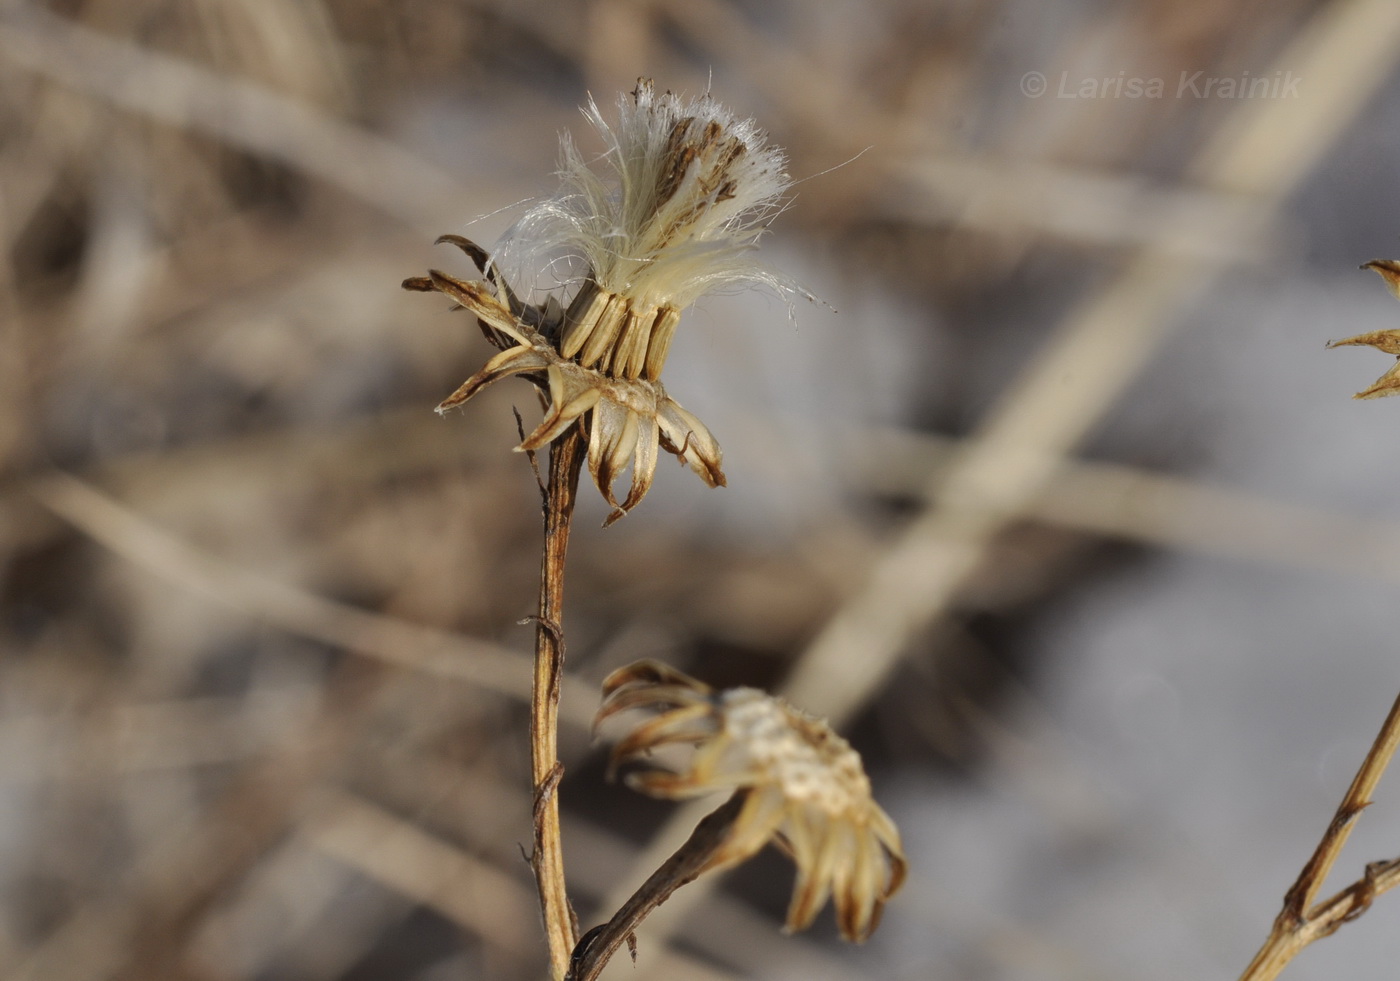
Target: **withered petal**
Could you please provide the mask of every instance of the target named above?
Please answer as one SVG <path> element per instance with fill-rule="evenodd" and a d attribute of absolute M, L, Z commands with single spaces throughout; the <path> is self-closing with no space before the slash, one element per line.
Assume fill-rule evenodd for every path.
<path fill-rule="evenodd" d="M 614 477 L 632 461 L 639 437 L 639 417 L 633 412 L 625 410 L 625 417 L 622 430 L 604 461 L 606 468 L 605 478 L 610 486 Z M 608 497 L 611 504 L 611 492 L 609 491 Z"/>
<path fill-rule="evenodd" d="M 1391 396 L 1400 394 L 1400 360 L 1393 366 L 1368 388 L 1354 395 L 1354 399 L 1370 399 Z"/>
<path fill-rule="evenodd" d="M 624 468 L 633 452 L 637 438 L 637 416 L 620 404 L 605 396 L 594 409 L 588 449 L 588 463 L 594 482 L 609 504 L 617 509 L 618 505 L 612 491 L 612 486 L 620 470 Z"/>
<path fill-rule="evenodd" d="M 1389 354 L 1400 355 L 1400 329 L 1387 329 L 1370 332 L 1331 342 L 1326 346 L 1333 348 L 1344 346 L 1370 346 Z"/>
<path fill-rule="evenodd" d="M 636 443 L 631 485 L 627 497 L 620 506 L 620 511 L 624 513 L 630 511 L 648 492 L 653 482 L 658 458 L 659 427 L 654 417 L 643 418 L 639 417 L 639 429 Z"/>
<path fill-rule="evenodd" d="M 788 852 L 797 868 L 810 868 L 815 862 L 820 840 L 813 827 L 813 820 L 802 811 L 789 812 L 789 819 L 782 826 L 782 835 Z"/>
<path fill-rule="evenodd" d="M 461 405 L 486 386 L 499 379 L 516 374 L 547 369 L 550 363 L 549 359 L 536 349 L 522 345 L 501 352 L 488 361 L 486 365 L 437 406 L 436 411 L 440 413 Z"/>
<path fill-rule="evenodd" d="M 710 790 L 714 790 L 743 785 L 745 782 L 740 775 L 730 772 L 725 772 L 721 769 L 732 743 L 722 734 L 722 724 L 716 724 L 716 737 L 698 744 L 688 768 L 689 777 Z"/>
<path fill-rule="evenodd" d="M 688 465 L 711 487 L 725 486 L 726 479 L 721 468 L 722 452 L 717 442 L 707 428 L 699 419 L 668 397 L 662 400 L 658 407 L 657 418 L 665 448 Z"/>
<path fill-rule="evenodd" d="M 594 724 L 595 728 L 603 721 L 623 711 L 640 708 L 656 708 L 668 711 L 702 703 L 711 704 L 710 695 L 682 686 L 627 686 L 619 689 L 607 697 L 595 718 Z"/>
<path fill-rule="evenodd" d="M 750 791 L 747 799 L 730 832 L 730 836 L 712 858 L 707 868 L 719 868 L 742 862 L 758 852 L 771 840 L 784 819 L 787 802 L 782 795 L 771 788 L 755 788 Z"/>
<path fill-rule="evenodd" d="M 482 247 L 473 241 L 457 234 L 444 234 L 437 238 L 433 244 L 450 244 L 456 246 L 470 258 L 482 274 L 487 277 L 496 289 L 499 296 L 504 297 L 513 316 L 519 318 L 523 316 L 526 308 L 500 273 L 500 269 L 492 264 L 489 253 Z"/>
<path fill-rule="evenodd" d="M 713 694 L 713 688 L 663 662 L 653 659 L 642 659 L 614 670 L 602 681 L 602 691 L 606 698 L 625 686 L 636 685 L 663 685 L 689 689 L 707 695 Z"/>
<path fill-rule="evenodd" d="M 882 901 L 887 900 L 900 890 L 907 877 L 908 863 L 902 851 L 891 851 L 887 849 L 885 853 L 886 858 L 889 863 L 888 879 L 882 894 Z"/>
<path fill-rule="evenodd" d="M 533 340 L 523 330 L 511 311 L 487 291 L 481 283 L 460 280 L 439 271 L 429 269 L 429 276 L 437 290 L 449 296 L 488 325 L 522 344 L 530 344 Z"/>
<path fill-rule="evenodd" d="M 893 821 L 884 810 L 873 802 L 867 814 L 868 825 L 878 841 L 892 854 L 902 856 L 902 844 L 899 832 Z"/>
<path fill-rule="evenodd" d="M 906 863 L 901 849 L 893 851 L 882 841 L 867 836 L 864 840 L 870 857 L 871 873 L 876 893 L 882 901 L 890 897 L 903 885 Z"/>
<path fill-rule="evenodd" d="M 516 449 L 520 451 L 534 450 L 550 442 L 561 434 L 578 418 L 597 404 L 603 393 L 597 388 L 581 388 L 569 383 L 572 378 L 571 373 L 565 372 L 558 363 L 551 363 L 548 372 L 552 404 L 543 421 Z"/>
<path fill-rule="evenodd" d="M 633 789 L 651 796 L 672 799 L 678 799 L 699 796 L 712 792 L 714 788 L 707 783 L 696 779 L 692 774 L 678 774 L 662 769 L 632 771 L 624 777 L 624 782 Z"/>
<path fill-rule="evenodd" d="M 834 871 L 840 861 L 850 857 L 840 854 L 844 838 L 839 832 L 846 824 L 839 823 L 818 830 L 815 836 L 815 853 L 809 862 L 797 861 L 798 874 L 787 916 L 785 930 L 791 932 L 804 929 L 809 926 L 831 893 Z"/>
<path fill-rule="evenodd" d="M 572 401 L 590 391 L 603 392 L 604 380 L 595 372 L 582 368 L 576 364 L 558 359 L 550 352 L 551 362 L 549 373 L 549 390 L 552 401 L 562 404 Z"/>
<path fill-rule="evenodd" d="M 489 253 L 482 247 L 473 241 L 457 234 L 447 233 L 441 235 L 434 241 L 434 245 L 443 244 L 450 244 L 456 246 L 470 258 L 481 273 L 486 274 L 490 260 Z"/>
<path fill-rule="evenodd" d="M 1363 264 L 1361 268 L 1366 269 L 1372 269 L 1380 275 L 1393 295 L 1400 299 L 1400 261 L 1376 259 Z M 1400 354 L 1400 351 L 1390 352 Z"/>
<path fill-rule="evenodd" d="M 679 742 L 696 742 L 714 735 L 717 730 L 712 705 L 698 704 L 667 712 L 636 727 L 622 740 L 615 745 L 612 751 L 609 769 L 609 777 L 620 764 L 643 754 L 656 747 Z"/>
<path fill-rule="evenodd" d="M 871 835 L 856 836 L 850 861 L 845 868 L 838 869 L 833 888 L 833 897 L 836 908 L 838 925 L 844 938 L 855 943 L 863 943 L 873 930 L 884 900 L 886 865 L 882 848 Z"/>

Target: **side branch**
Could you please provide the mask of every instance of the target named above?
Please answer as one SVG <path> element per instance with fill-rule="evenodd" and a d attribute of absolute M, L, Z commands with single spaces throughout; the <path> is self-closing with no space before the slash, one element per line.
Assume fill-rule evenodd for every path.
<path fill-rule="evenodd" d="M 1396 700 L 1386 720 L 1318 846 L 1287 893 L 1269 937 L 1239 981 L 1272 981 L 1305 946 L 1336 931 L 1342 924 L 1363 914 L 1376 896 L 1400 884 L 1400 860 L 1370 863 L 1364 877 L 1330 898 L 1314 905 L 1317 893 L 1335 863 L 1359 814 L 1372 802 L 1372 794 L 1400 744 L 1400 698 Z"/>
<path fill-rule="evenodd" d="M 729 833 L 745 804 L 750 791 L 741 789 L 719 808 L 700 821 L 687 841 L 655 871 L 607 923 L 590 930 L 578 944 L 572 955 L 570 969 L 564 981 L 594 981 L 624 942 L 634 944 L 633 933 L 644 919 L 682 886 L 692 881 L 709 868 L 715 855 L 729 839 Z"/>

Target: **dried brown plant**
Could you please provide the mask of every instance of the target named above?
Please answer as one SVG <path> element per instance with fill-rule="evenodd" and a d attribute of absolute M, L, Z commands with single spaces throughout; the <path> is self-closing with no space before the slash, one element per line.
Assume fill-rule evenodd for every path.
<path fill-rule="evenodd" d="M 847 734 L 904 836 L 910 875 L 868 946 L 852 957 L 823 909 L 811 931 L 782 936 L 792 865 L 768 849 L 736 874 L 703 874 L 647 915 L 637 962 L 603 974 L 686 981 L 887 976 L 1122 981 L 1234 976 L 1254 952 L 1298 868 L 1288 857 L 1330 814 L 1393 692 L 1392 611 L 1400 564 L 1390 399 L 1357 406 L 1335 398 L 1365 355 L 1324 355 L 1320 340 L 1394 326 L 1360 274 L 1334 277 L 1331 256 L 1388 255 L 1397 221 L 1376 177 L 1400 166 L 1387 138 L 1400 54 L 1400 8 L 1389 0 L 1220 0 L 741 3 L 736 0 L 9 0 L 0 3 L 0 971 L 5 980 L 535 981 L 548 970 L 530 869 L 534 817 L 557 809 L 571 896 L 586 927 L 678 883 L 730 826 L 713 801 L 654 802 L 608 784 L 588 734 L 604 676 L 642 657 L 660 657 L 715 687 L 761 686 Z M 493 279 L 429 246 L 442 230 L 487 243 L 556 188 L 547 175 L 562 129 L 606 179 L 608 139 L 576 111 L 597 92 L 604 122 L 640 72 L 754 113 L 788 154 L 792 202 L 758 252 L 833 301 L 785 324 L 786 299 L 708 297 L 676 324 L 640 296 L 601 310 L 570 362 L 616 404 L 657 381 L 713 435 L 670 468 L 657 421 L 655 481 L 638 497 L 650 403 L 620 413 L 597 447 L 567 431 L 536 453 L 578 439 L 556 476 L 593 464 L 613 498 L 583 488 L 569 556 L 567 642 L 554 753 L 538 702 L 538 769 L 522 760 L 540 637 L 515 622 L 538 609 L 540 516 L 525 456 L 509 453 L 553 407 L 547 368 L 481 390 L 444 421 L 429 409 L 496 354 L 445 295 L 407 298 L 393 284 L 432 264 L 508 308 Z M 1290 962 L 1283 977 L 1389 978 L 1395 958 L 1387 896 L 1356 926 Z M 586 263 L 532 271 L 491 250 L 522 305 L 559 317 L 582 291 Z M 1298 99 L 1172 98 L 1180 72 L 1301 80 Z M 1166 78 L 1165 98 L 1057 98 L 1063 76 Z M 1346 847 L 1368 859 L 1389 854 L 1394 801 L 1383 781 Z M 1317 923 L 1368 894 L 1355 869 L 1302 912 Z M 674 142 L 717 162 L 736 144 L 686 125 Z M 643 334 L 667 360 L 658 380 L 636 364 Z M 576 971 L 601 963 L 603 932 L 577 947 Z M 1017 83 L 1034 70 L 1051 88 L 1033 99 Z M 731 483 L 710 492 L 706 457 Z"/>
<path fill-rule="evenodd" d="M 531 734 L 535 832 L 532 857 L 555 980 L 592 978 L 645 914 L 698 874 L 746 860 L 777 833 L 799 866 L 799 882 L 788 918 L 789 930 L 806 927 L 833 892 L 843 937 L 860 943 L 874 930 L 884 903 L 904 879 L 905 862 L 894 825 L 870 797 L 870 787 L 855 751 L 823 724 L 746 688 L 718 696 L 720 726 L 687 779 L 642 781 L 647 791 L 673 797 L 719 783 L 748 788 L 724 834 L 692 837 L 681 873 L 674 856 L 648 879 L 644 901 L 630 900 L 609 924 L 612 942 L 580 941 L 576 916 L 568 899 L 559 822 L 558 701 L 564 661 L 563 602 L 565 559 L 584 441 L 595 486 L 613 508 L 608 525 L 638 504 L 652 485 L 659 443 L 714 487 L 725 485 L 719 446 L 705 425 L 668 397 L 659 378 L 684 308 L 708 291 L 752 283 L 800 293 L 782 276 L 754 265 L 751 254 L 789 183 L 783 154 L 748 120 L 738 119 L 708 96 L 685 101 L 643 79 L 621 101 L 615 130 L 591 102 L 586 113 L 606 141 L 602 177 L 565 136 L 561 192 L 530 209 L 505 236 L 495 259 L 461 236 L 441 236 L 474 260 L 485 281 L 465 282 L 438 271 L 403 281 L 405 290 L 445 293 L 470 314 L 500 352 L 437 407 L 440 412 L 462 405 L 496 379 L 523 374 L 547 396 L 546 418 L 516 448 L 529 454 L 549 444 L 548 477 L 543 486 L 546 533 L 541 580 Z M 609 677 L 601 719 L 621 708 L 684 695 L 692 709 L 670 719 L 692 724 L 710 690 L 684 675 L 648 661 Z M 583 277 L 566 305 L 553 293 L 540 304 L 523 304 L 499 270 L 502 255 L 518 268 L 573 261 Z M 624 741 L 624 756 L 659 742 L 688 738 L 695 726 L 677 731 L 662 718 Z M 630 461 L 633 471 L 631 491 L 619 504 L 611 486 Z M 738 754 L 735 772 L 715 770 L 721 758 Z M 693 847 L 702 838 L 711 842 L 707 855 Z"/>

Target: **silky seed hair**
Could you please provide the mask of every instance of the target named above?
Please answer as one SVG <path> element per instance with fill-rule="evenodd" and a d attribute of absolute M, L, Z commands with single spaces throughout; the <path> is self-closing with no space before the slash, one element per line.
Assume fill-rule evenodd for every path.
<path fill-rule="evenodd" d="M 592 97 L 582 112 L 605 143 L 604 153 L 590 164 L 568 133 L 561 136 L 560 192 L 532 207 L 505 235 L 498 252 L 507 270 L 543 255 L 575 257 L 582 260 L 592 279 L 605 291 L 626 296 L 643 306 L 673 306 L 682 310 L 706 293 L 731 287 L 766 286 L 784 294 L 805 292 L 780 274 L 757 265 L 751 254 L 791 185 L 783 150 L 770 144 L 752 119 L 739 119 L 707 94 L 687 101 L 670 92 L 657 93 L 650 80 L 640 80 L 634 90 L 618 99 L 618 123 L 611 126 Z"/>
<path fill-rule="evenodd" d="M 791 185 L 784 155 L 750 119 L 739 119 L 708 95 L 690 99 L 656 91 L 650 80 L 640 80 L 633 91 L 619 98 L 617 125 L 611 125 L 591 97 L 583 113 L 604 142 L 605 152 L 590 162 L 567 133 L 561 138 L 560 192 L 529 209 L 503 237 L 498 260 L 516 275 L 546 262 L 573 266 L 582 272 L 561 354 L 620 377 L 658 379 L 682 310 L 706 293 L 753 286 L 766 287 L 785 297 L 810 295 L 790 279 L 757 263 L 752 254 Z"/>

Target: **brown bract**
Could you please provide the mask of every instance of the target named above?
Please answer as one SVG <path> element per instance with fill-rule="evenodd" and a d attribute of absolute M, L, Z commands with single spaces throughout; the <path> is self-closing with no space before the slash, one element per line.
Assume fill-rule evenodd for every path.
<path fill-rule="evenodd" d="M 604 682 L 604 701 L 596 719 L 598 723 L 628 709 L 660 710 L 658 715 L 636 726 L 612 750 L 612 767 L 638 759 L 665 745 L 686 744 L 696 747 L 687 767 L 676 771 L 652 767 L 631 772 L 626 781 L 635 788 L 659 797 L 684 798 L 721 790 L 748 789 L 748 797 L 723 846 L 711 858 L 708 868 L 729 866 L 745 860 L 773 839 L 792 857 L 799 873 L 785 924 L 789 932 L 807 927 L 830 895 L 833 900 L 841 933 L 848 940 L 861 943 L 874 931 L 885 903 L 901 885 L 907 869 L 899 834 L 891 819 L 875 802 L 858 753 L 823 721 L 749 687 L 718 691 L 657 661 L 641 661 L 612 673 Z"/>
<path fill-rule="evenodd" d="M 1400 358 L 1400 329 L 1390 329 L 1371 332 L 1329 343 L 1328 347 L 1353 346 L 1369 346 Z M 1359 399 L 1372 399 L 1400 394 L 1400 360 L 1395 364 L 1372 385 L 1353 397 Z M 1400 299 L 1400 262 L 1393 260 L 1372 260 L 1361 267 L 1375 270 L 1382 277 L 1391 293 Z"/>
<path fill-rule="evenodd" d="M 721 449 L 705 425 L 668 396 L 658 378 L 615 376 L 576 360 L 581 348 L 573 346 L 568 357 L 558 349 L 559 338 L 578 337 L 580 313 L 596 324 L 597 304 L 575 301 L 566 312 L 552 298 L 541 306 L 522 304 L 490 264 L 484 249 L 459 236 L 442 236 L 438 241 L 457 245 L 473 259 L 490 282 L 466 282 L 432 269 L 428 276 L 404 280 L 404 289 L 443 293 L 475 315 L 486 337 L 503 350 L 438 406 L 439 413 L 461 405 L 493 381 L 512 375 L 528 375 L 547 395 L 549 403 L 543 422 L 516 447 L 520 451 L 538 450 L 564 432 L 577 420 L 587 429 L 589 468 L 597 487 L 614 510 L 605 523 L 610 524 L 640 502 L 652 485 L 660 447 L 678 457 L 712 487 L 725 485 Z M 633 477 L 627 496 L 619 503 L 613 492 L 612 485 L 630 462 Z M 647 323 L 648 331 L 662 320 L 658 316 Z M 646 362 L 644 344 L 639 365 Z M 584 287 L 590 296 L 603 295 Z"/>

